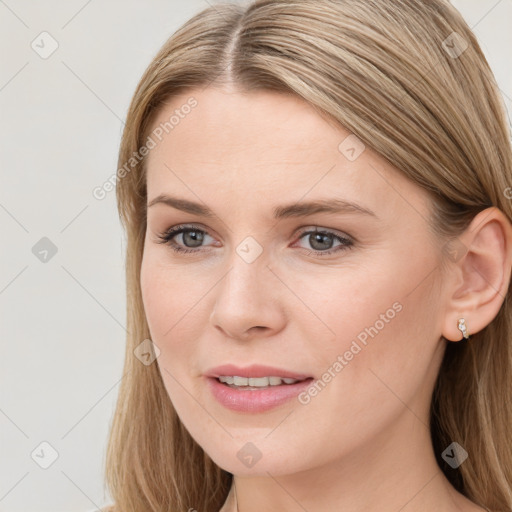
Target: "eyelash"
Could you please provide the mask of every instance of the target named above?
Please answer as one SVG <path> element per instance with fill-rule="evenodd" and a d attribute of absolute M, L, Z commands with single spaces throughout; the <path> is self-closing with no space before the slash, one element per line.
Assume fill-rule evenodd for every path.
<path fill-rule="evenodd" d="M 200 251 L 200 249 L 183 248 L 175 244 L 172 239 L 178 235 L 185 232 L 199 232 L 205 234 L 209 234 L 205 231 L 190 225 L 178 225 L 167 230 L 158 236 L 159 240 L 157 243 L 168 245 L 171 249 L 177 253 L 196 253 Z M 325 251 L 313 250 L 306 250 L 308 255 L 322 256 L 326 256 L 352 248 L 354 241 L 347 237 L 343 237 L 329 230 L 324 230 L 317 229 L 300 232 L 299 236 L 299 240 L 306 235 L 317 233 L 327 235 L 331 235 L 342 244 L 337 246 L 336 247 Z"/>

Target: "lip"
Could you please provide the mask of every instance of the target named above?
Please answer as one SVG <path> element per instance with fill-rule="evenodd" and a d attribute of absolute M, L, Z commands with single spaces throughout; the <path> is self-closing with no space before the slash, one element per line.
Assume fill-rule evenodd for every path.
<path fill-rule="evenodd" d="M 208 370 L 203 374 L 207 377 L 212 377 L 217 378 L 220 376 L 234 376 L 259 378 L 272 376 L 279 377 L 292 378 L 298 380 L 303 380 L 312 377 L 311 375 L 301 374 L 279 368 L 263 365 L 254 365 L 243 367 L 239 367 L 232 364 L 227 364 L 215 367 Z"/>
<path fill-rule="evenodd" d="M 252 413 L 261 413 L 282 405 L 295 397 L 308 387 L 314 379 L 312 378 L 293 384 L 284 384 L 276 386 L 271 386 L 261 390 L 249 389 L 236 389 L 229 386 L 218 381 L 216 377 L 206 377 L 206 379 L 209 389 L 215 398 L 220 404 L 229 409 L 237 412 Z"/>

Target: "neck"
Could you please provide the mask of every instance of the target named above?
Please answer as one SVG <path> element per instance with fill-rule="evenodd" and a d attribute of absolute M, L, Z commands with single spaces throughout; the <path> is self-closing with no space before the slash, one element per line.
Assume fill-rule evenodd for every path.
<path fill-rule="evenodd" d="M 351 452 L 330 461 L 322 466 L 290 474 L 272 474 L 271 468 L 261 476 L 234 476 L 234 483 L 238 512 L 259 512 L 263 510 L 280 510 L 288 512 L 302 512 L 312 510 L 316 512 L 330 512 L 337 509 L 346 512 L 390 512 L 403 511 L 428 512 L 432 510 L 460 512 L 462 506 L 467 510 L 473 510 L 470 502 L 454 490 L 438 466 L 432 448 L 429 429 L 409 409 L 405 409 L 399 420 L 401 426 L 391 425 L 376 436 L 371 443 L 362 443 Z M 475 506 L 474 510 L 483 510 Z"/>

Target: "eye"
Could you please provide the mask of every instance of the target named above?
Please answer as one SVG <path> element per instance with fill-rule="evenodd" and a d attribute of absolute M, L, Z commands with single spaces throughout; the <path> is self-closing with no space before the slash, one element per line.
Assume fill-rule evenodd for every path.
<path fill-rule="evenodd" d="M 198 252 L 198 247 L 200 247 L 205 238 L 210 236 L 204 230 L 191 226 L 178 225 L 171 228 L 157 236 L 160 240 L 158 243 L 166 244 L 170 246 L 173 251 L 184 253 L 191 253 Z M 185 246 L 178 245 L 174 239 L 180 237 L 181 237 L 181 241 Z"/>
<path fill-rule="evenodd" d="M 180 253 L 195 253 L 199 252 L 206 237 L 213 238 L 205 231 L 196 227 L 188 225 L 177 225 L 167 230 L 158 236 L 159 240 L 157 243 L 169 245 L 173 251 Z M 314 230 L 304 231 L 300 234 L 299 240 L 305 238 L 313 250 L 307 250 L 307 255 L 315 255 L 324 256 L 345 250 L 353 246 L 353 240 L 348 237 L 329 230 L 315 228 Z M 334 245 L 335 240 L 339 242 L 339 245 Z M 175 239 L 181 242 L 179 245 Z"/>
<path fill-rule="evenodd" d="M 300 239 L 304 238 L 314 250 L 309 250 L 307 254 L 323 256 L 328 255 L 345 250 L 353 246 L 353 240 L 347 236 L 340 235 L 332 231 L 316 228 L 313 230 L 306 231 L 301 233 Z M 339 241 L 339 245 L 333 245 L 335 240 Z"/>

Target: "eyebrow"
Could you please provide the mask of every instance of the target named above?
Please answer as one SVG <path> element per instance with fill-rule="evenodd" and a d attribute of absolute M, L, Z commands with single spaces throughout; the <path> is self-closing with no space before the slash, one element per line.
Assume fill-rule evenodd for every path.
<path fill-rule="evenodd" d="M 278 206 L 273 209 L 273 218 L 278 219 L 304 217 L 315 214 L 322 213 L 358 213 L 378 218 L 374 212 L 360 205 L 338 198 L 331 198 L 327 199 L 322 199 L 306 202 L 299 202 Z M 213 211 L 205 205 L 184 199 L 162 194 L 155 198 L 148 204 L 148 208 L 158 204 L 163 204 L 188 213 L 206 217 L 215 217 Z"/>

